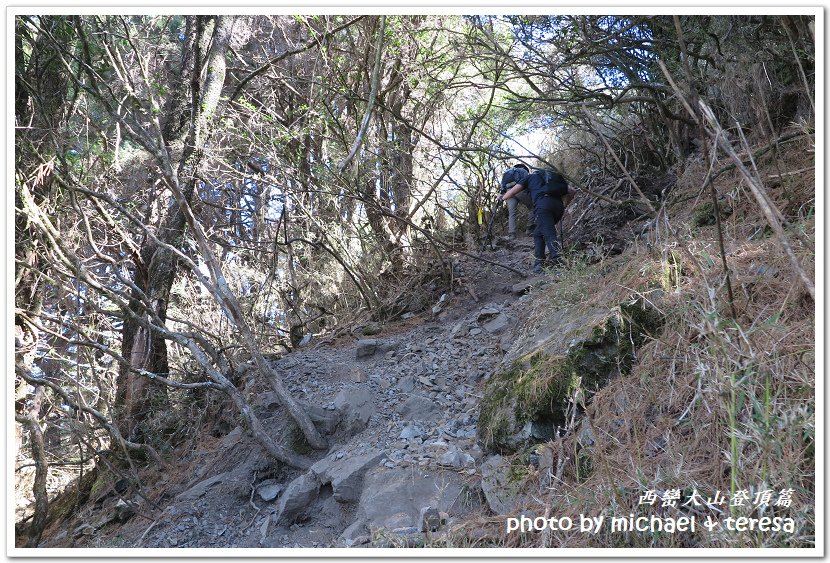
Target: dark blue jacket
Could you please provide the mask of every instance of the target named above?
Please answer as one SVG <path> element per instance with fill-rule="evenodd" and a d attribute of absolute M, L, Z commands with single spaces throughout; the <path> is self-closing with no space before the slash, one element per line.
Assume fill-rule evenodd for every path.
<path fill-rule="evenodd" d="M 544 197 L 555 197 L 560 199 L 568 193 L 568 184 L 558 172 L 551 170 L 547 171 L 549 181 L 546 183 L 546 170 L 537 170 L 522 180 L 517 182 L 530 192 L 534 205 L 537 205 L 540 199 Z"/>

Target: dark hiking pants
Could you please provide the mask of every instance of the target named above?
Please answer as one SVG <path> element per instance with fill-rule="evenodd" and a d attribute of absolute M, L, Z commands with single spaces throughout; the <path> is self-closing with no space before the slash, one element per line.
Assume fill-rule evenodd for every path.
<path fill-rule="evenodd" d="M 564 213 L 564 206 L 560 198 L 552 196 L 544 196 L 537 199 L 534 205 L 536 220 L 536 228 L 534 232 L 534 257 L 537 264 L 545 260 L 547 250 L 548 258 L 552 261 L 558 261 L 560 254 L 560 245 L 555 226 L 561 219 Z"/>

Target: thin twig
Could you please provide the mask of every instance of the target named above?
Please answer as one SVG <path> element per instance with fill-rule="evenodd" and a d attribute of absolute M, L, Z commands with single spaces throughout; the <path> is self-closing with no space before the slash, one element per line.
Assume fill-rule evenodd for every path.
<path fill-rule="evenodd" d="M 593 118 L 583 104 L 583 111 L 587 117 L 589 126 L 596 134 L 600 139 L 631 185 L 634 187 L 641 199 L 646 205 L 652 217 L 656 218 L 658 214 L 652 203 L 644 194 L 636 182 L 628 172 L 626 167 L 620 160 L 598 128 L 593 126 Z"/>
<path fill-rule="evenodd" d="M 778 174 L 767 175 L 767 179 L 780 179 L 786 177 L 797 175 L 811 170 L 814 170 L 815 166 L 813 165 L 808 167 L 788 172 L 785 172 Z"/>
<path fill-rule="evenodd" d="M 342 173 L 355 156 L 362 145 L 363 138 L 368 128 L 374 107 L 380 80 L 380 73 L 386 25 L 386 16 L 382 15 L 380 22 L 380 28 L 378 34 L 378 43 L 376 47 L 376 56 L 371 81 L 371 89 L 365 114 L 353 145 L 349 153 L 345 158 L 338 166 L 339 171 Z"/>
<path fill-rule="evenodd" d="M 155 519 L 150 525 L 144 532 L 136 543 L 134 547 L 140 547 L 143 541 L 146 536 L 154 526 L 158 523 L 158 519 Z"/>
<path fill-rule="evenodd" d="M 776 216 L 777 209 L 769 199 L 760 180 L 751 174 L 728 141 L 725 132 L 717 121 L 712 111 L 702 100 L 700 106 L 704 116 L 714 132 L 716 141 L 719 145 L 734 161 L 738 170 L 744 177 L 752 192 L 768 223 L 775 233 L 784 252 L 787 256 L 798 277 L 814 301 L 815 299 L 815 289 L 814 284 L 801 265 L 780 222 Z"/>
<path fill-rule="evenodd" d="M 681 51 L 683 66 L 691 97 L 691 108 L 685 102 L 685 97 L 679 92 L 665 66 L 661 64 L 661 68 L 680 99 L 684 100 L 684 106 L 693 112 L 691 116 L 697 124 L 699 136 L 704 148 L 704 154 L 709 155 L 710 163 L 709 173 L 716 158 L 717 138 L 715 142 L 715 146 L 711 152 L 708 149 L 707 136 L 700 117 L 697 112 L 698 92 L 694 85 L 694 80 L 688 60 L 687 51 L 679 16 L 674 14 L 673 19 Z M 720 207 L 714 183 L 709 183 L 711 201 L 715 218 L 716 230 L 718 237 L 719 249 L 725 280 L 730 311 L 734 321 L 738 318 L 734 302 L 734 295 L 731 280 L 731 274 L 726 256 L 722 224 L 720 216 Z"/>

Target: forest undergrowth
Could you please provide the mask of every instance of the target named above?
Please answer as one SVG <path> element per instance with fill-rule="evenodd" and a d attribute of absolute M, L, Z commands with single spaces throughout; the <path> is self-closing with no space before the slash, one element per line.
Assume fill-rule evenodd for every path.
<path fill-rule="evenodd" d="M 533 495 L 525 508 L 530 516 L 597 517 L 656 515 L 675 518 L 694 514 L 702 522 L 707 518 L 793 518 L 795 531 L 731 531 L 723 527 L 710 533 L 611 533 L 607 526 L 594 536 L 578 530 L 505 535 L 503 520 L 485 517 L 475 525 L 489 528 L 490 534 L 474 543 L 521 547 L 811 547 L 815 540 L 815 460 L 816 412 L 814 304 L 736 171 L 717 178 L 725 255 L 734 299 L 729 302 L 712 205 L 702 187 L 707 175 L 701 162 L 692 158 L 677 169 L 678 181 L 661 225 L 653 226 L 645 237 L 631 240 L 623 253 L 588 264 L 583 256 L 573 255 L 556 288 L 535 297 L 530 325 L 552 307 L 599 306 L 639 297 L 654 305 L 666 319 L 660 334 L 638 350 L 632 373 L 616 378 L 590 398 L 574 396 L 570 407 L 578 412 L 562 438 L 530 449 L 534 455 L 547 449 L 554 462 L 550 470 L 527 464 L 528 451 L 517 453 L 511 462 L 522 467 L 524 487 Z M 769 195 L 786 220 L 804 270 L 814 271 L 815 212 L 812 139 L 808 136 L 782 147 L 780 157 L 758 161 L 757 173 L 772 181 Z M 660 503 L 674 489 L 682 500 L 699 493 L 702 506 Z M 783 491 L 792 502 L 777 505 Z M 735 497 L 746 496 L 745 502 L 732 506 Z M 782 174 L 780 170 L 799 170 L 798 174 Z M 471 529 L 468 521 L 459 530 Z"/>

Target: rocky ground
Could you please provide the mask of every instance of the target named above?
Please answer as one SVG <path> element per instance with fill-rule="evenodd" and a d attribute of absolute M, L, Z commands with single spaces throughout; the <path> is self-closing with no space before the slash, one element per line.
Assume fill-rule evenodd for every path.
<path fill-rule="evenodd" d="M 311 345 L 274 362 L 292 394 L 304 404 L 331 444 L 328 452 L 307 452 L 318 461 L 307 473 L 279 466 L 268 459 L 241 427 L 184 455 L 179 466 L 189 468 L 185 475 L 173 472 L 151 487 L 166 491 L 154 504 L 138 496 L 126 501 L 115 495 L 89 507 L 61 531 L 46 538 L 42 547 L 297 547 L 424 545 L 431 533 L 448 527 L 455 520 L 476 513 L 501 512 L 492 486 L 482 482 L 482 468 L 495 467 L 485 456 L 476 438 L 481 385 L 495 370 L 527 312 L 523 308 L 528 290 L 557 281 L 553 276 L 525 278 L 507 269 L 462 256 L 454 261 L 457 285 L 428 311 L 386 325 L 361 327 L 360 336 L 347 343 Z M 273 394 L 255 383 L 247 390 L 257 413 L 275 435 L 285 437 L 286 416 Z M 526 239 L 502 242 L 482 257 L 529 272 L 532 239 Z"/>

